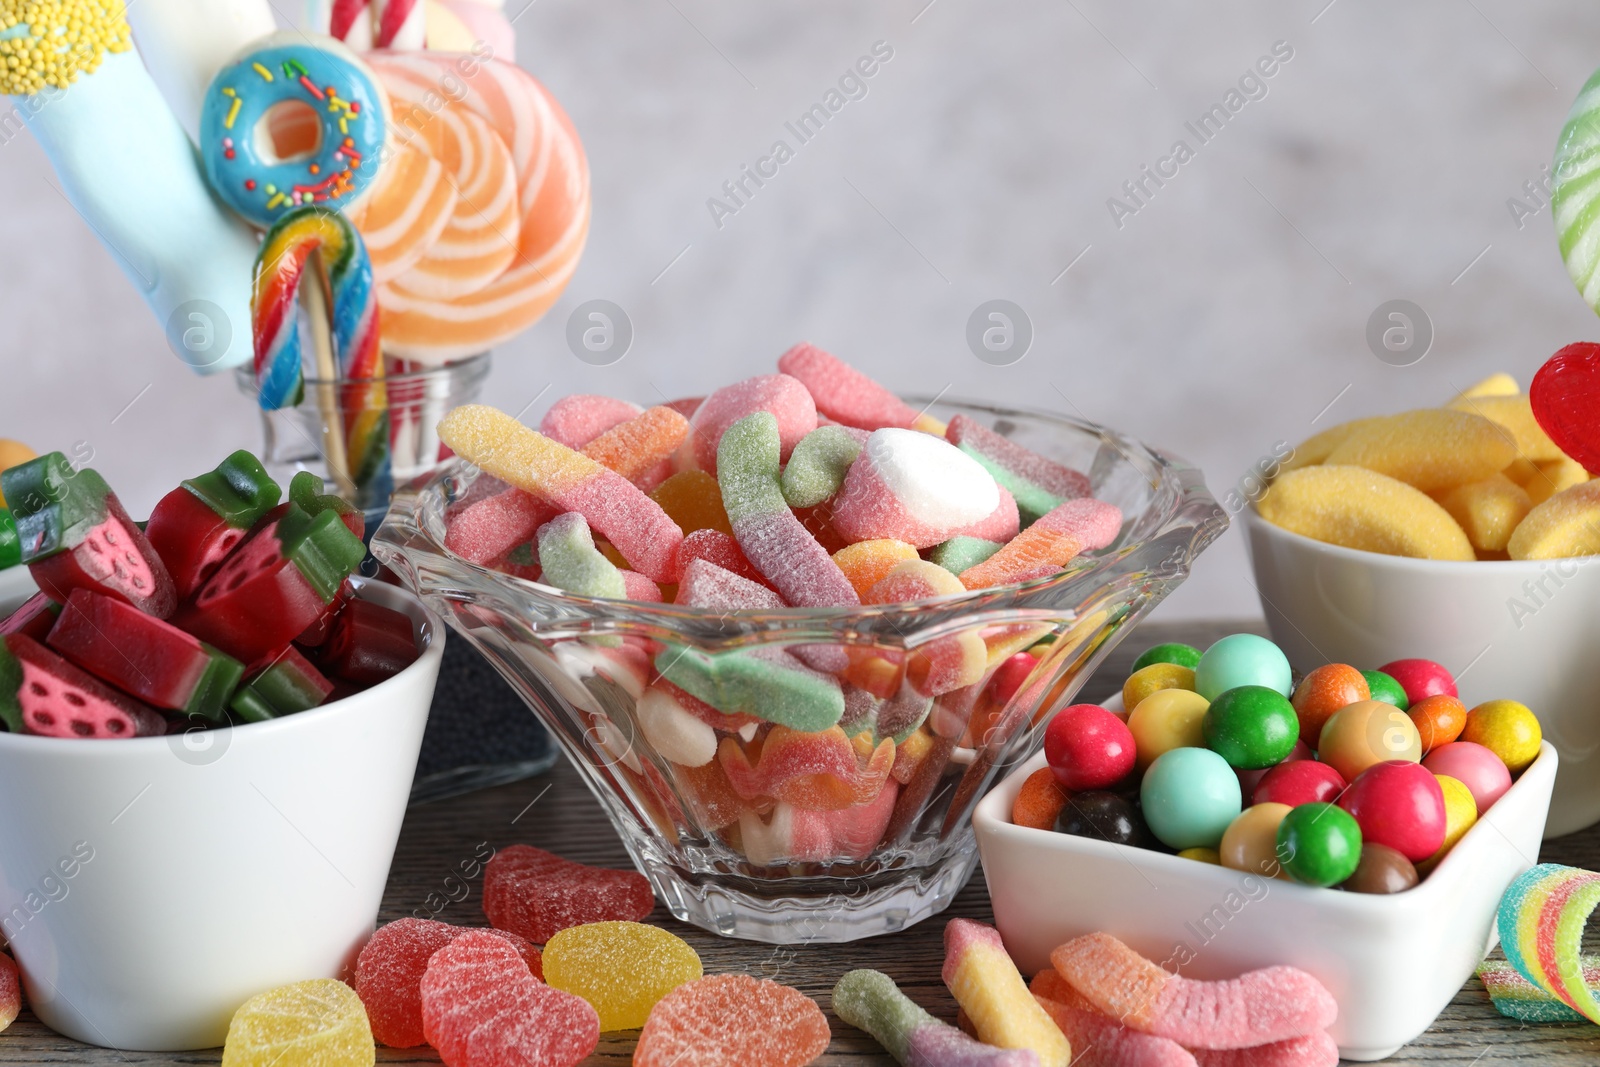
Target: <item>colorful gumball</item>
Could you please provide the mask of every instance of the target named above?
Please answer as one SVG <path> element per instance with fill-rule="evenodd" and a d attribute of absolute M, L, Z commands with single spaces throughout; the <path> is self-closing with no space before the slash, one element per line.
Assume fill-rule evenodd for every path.
<path fill-rule="evenodd" d="M 1462 741 L 1438 747 L 1424 759 L 1422 765 L 1433 774 L 1455 778 L 1470 790 L 1477 805 L 1477 813 L 1480 817 L 1511 787 L 1511 778 L 1505 764 L 1489 749 L 1476 743 Z"/>
<path fill-rule="evenodd" d="M 1155 692 L 1168 689 L 1193 691 L 1195 687 L 1194 671 L 1186 667 L 1168 663 L 1156 663 L 1135 671 L 1124 683 L 1122 691 L 1124 708 L 1130 711 Z"/>
<path fill-rule="evenodd" d="M 1047 766 L 1034 771 L 1023 783 L 1013 804 L 1012 811 L 1012 822 L 1016 825 L 1045 830 L 1052 829 L 1068 800 L 1068 795 L 1056 779 L 1053 771 Z"/>
<path fill-rule="evenodd" d="M 1316 886 L 1333 886 L 1350 878 L 1357 869 L 1362 851 L 1363 833 L 1354 816 L 1330 803 L 1316 802 L 1293 808 L 1278 825 L 1276 845 L 1284 868 L 1295 881 Z"/>
<path fill-rule="evenodd" d="M 1360 860 L 1355 871 L 1341 886 L 1345 891 L 1370 894 L 1390 894 L 1404 891 L 1418 885 L 1419 877 L 1417 869 L 1406 857 L 1396 850 L 1387 846 L 1368 841 L 1363 843 Z"/>
<path fill-rule="evenodd" d="M 1147 847 L 1149 843 L 1146 825 L 1135 805 L 1126 798 L 1108 791 L 1091 791 L 1071 796 L 1058 814 L 1055 826 L 1056 832 L 1106 841 L 1111 843 Z"/>
<path fill-rule="evenodd" d="M 1215 698 L 1208 708 L 1202 721 L 1203 730 L 1208 746 L 1226 759 L 1231 766 L 1249 770 L 1274 766 L 1286 758 L 1297 742 L 1300 726 L 1293 706 L 1280 692 L 1263 686 L 1247 685 L 1227 690 Z"/>
<path fill-rule="evenodd" d="M 1144 818 L 1152 833 L 1170 848 L 1217 847 L 1225 831 L 1242 810 L 1242 797 L 1238 780 L 1229 764 L 1217 753 L 1201 748 L 1176 748 L 1159 756 L 1144 774 L 1141 787 L 1141 807 Z"/>
<path fill-rule="evenodd" d="M 1431 857 L 1417 865 L 1419 872 L 1425 874 L 1431 871 L 1477 821 L 1478 815 L 1476 801 L 1470 789 L 1458 779 L 1442 774 L 1436 774 L 1444 800 L 1446 813 L 1446 831 L 1443 843 Z"/>
<path fill-rule="evenodd" d="M 1340 773 L 1328 764 L 1308 759 L 1283 763 L 1268 770 L 1257 785 L 1251 799 L 1254 804 L 1279 803 L 1293 807 L 1316 802 L 1334 802 L 1348 785 Z"/>
<path fill-rule="evenodd" d="M 1261 803 L 1247 808 L 1232 821 L 1223 835 L 1218 850 L 1221 866 L 1277 878 L 1287 878 L 1277 851 L 1278 826 L 1291 811 L 1291 806 L 1280 803 Z"/>
<path fill-rule="evenodd" d="M 1286 763 L 1311 760 L 1315 760 L 1315 753 L 1303 741 L 1296 739 L 1288 755 L 1273 767 L 1250 769 L 1235 768 L 1236 774 L 1239 778 L 1244 798 L 1249 802 L 1252 798 L 1259 784 L 1270 771 Z"/>
<path fill-rule="evenodd" d="M 1170 642 L 1154 645 L 1144 650 L 1134 662 L 1130 673 L 1136 673 L 1146 667 L 1156 663 L 1166 663 L 1184 667 L 1192 670 L 1200 663 L 1201 651 L 1195 647 L 1182 643 Z"/>
<path fill-rule="evenodd" d="M 1538 719 L 1527 706 L 1512 700 L 1491 700 L 1477 706 L 1467 713 L 1464 729 L 1460 735 L 1460 740 L 1478 744 L 1487 748 L 1502 760 L 1511 774 L 1520 774 L 1538 755 L 1543 738 Z"/>
<path fill-rule="evenodd" d="M 1105 708 L 1092 704 L 1079 704 L 1063 709 L 1052 718 L 1045 732 L 1044 746 L 1047 762 L 1062 786 L 1074 792 L 1104 789 L 1116 783 L 1134 769 L 1136 754 L 1135 740 L 1127 725 Z"/>
<path fill-rule="evenodd" d="M 1292 702 L 1300 722 L 1300 737 L 1308 745 L 1314 745 L 1318 742 L 1323 724 L 1337 711 L 1350 704 L 1374 698 L 1367 681 L 1360 671 L 1346 664 L 1335 663 L 1317 667 L 1306 675 L 1294 691 Z"/>
<path fill-rule="evenodd" d="M 1394 706 L 1381 701 L 1370 700 L 1356 703 L 1338 711 L 1324 724 L 1317 747 L 1319 759 L 1333 767 L 1348 781 L 1352 781 L 1369 767 L 1388 760 L 1420 761 L 1421 741 L 1416 727 L 1405 713 Z"/>
<path fill-rule="evenodd" d="M 1246 685 L 1265 686 L 1287 697 L 1292 691 L 1292 672 L 1287 659 L 1281 650 L 1269 640 L 1252 634 L 1234 634 L 1218 640 L 1203 653 L 1195 669 L 1195 690 L 1210 701 L 1227 690 Z"/>
<path fill-rule="evenodd" d="M 1407 711 L 1408 716 L 1417 728 L 1424 753 L 1455 741 L 1460 735 L 1467 722 L 1467 710 L 1458 698 L 1441 692 L 1412 704 Z"/>
<path fill-rule="evenodd" d="M 1188 690 L 1168 689 L 1154 693 L 1140 702 L 1128 717 L 1127 724 L 1136 743 L 1139 767 L 1147 767 L 1161 755 L 1171 750 L 1184 747 L 1205 747 L 1203 721 L 1209 703 L 1198 694 Z"/>
<path fill-rule="evenodd" d="M 1433 774 L 1418 763 L 1402 760 L 1380 762 L 1361 773 L 1339 799 L 1338 806 L 1348 812 L 1360 826 L 1363 840 L 1392 847 L 1414 863 L 1429 858 L 1439 849 L 1445 838 L 1447 819 L 1442 789 Z"/>
<path fill-rule="evenodd" d="M 1378 670 L 1391 676 L 1404 689 L 1408 701 L 1412 704 L 1441 693 L 1451 696 L 1459 696 L 1453 676 L 1441 665 L 1434 661 L 1423 659 L 1401 659 L 1384 665 Z"/>
<path fill-rule="evenodd" d="M 1381 671 L 1365 670 L 1361 672 L 1368 685 L 1372 699 L 1384 702 L 1407 711 L 1410 703 L 1403 687 L 1391 676 Z"/>

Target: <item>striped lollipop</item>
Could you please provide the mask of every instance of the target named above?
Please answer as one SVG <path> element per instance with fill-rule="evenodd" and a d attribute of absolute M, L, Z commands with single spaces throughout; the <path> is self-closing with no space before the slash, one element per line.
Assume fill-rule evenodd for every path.
<path fill-rule="evenodd" d="M 1600 311 L 1600 229 L 1596 224 L 1600 216 L 1600 71 L 1596 71 L 1584 85 L 1574 102 L 1559 136 L 1553 166 L 1554 187 L 1551 202 L 1552 214 L 1559 240 L 1560 251 L 1570 276 L 1590 307 Z"/>
<path fill-rule="evenodd" d="M 1593 1022 L 1600 1023 L 1600 1004 L 1586 983 L 1580 953 L 1583 931 L 1590 915 L 1600 903 L 1600 873 L 1554 864 L 1539 864 L 1517 878 L 1506 891 L 1497 916 L 1501 947 L 1512 966 L 1533 984 L 1549 992 Z"/>

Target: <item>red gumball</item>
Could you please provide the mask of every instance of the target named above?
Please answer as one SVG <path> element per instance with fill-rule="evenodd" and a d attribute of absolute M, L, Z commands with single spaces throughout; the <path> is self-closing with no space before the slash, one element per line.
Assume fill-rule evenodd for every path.
<path fill-rule="evenodd" d="M 1376 764 L 1357 776 L 1336 803 L 1356 819 L 1365 842 L 1385 845 L 1398 851 L 1414 862 L 1430 858 L 1443 844 L 1447 825 L 1445 805 L 1441 787 L 1434 775 L 1420 764 L 1402 760 L 1391 760 Z"/>
<path fill-rule="evenodd" d="M 1096 704 L 1079 704 L 1063 709 L 1052 718 L 1045 732 L 1044 747 L 1047 761 L 1059 783 L 1071 792 L 1105 789 L 1126 777 L 1134 768 L 1136 753 L 1135 741 L 1127 725 L 1113 713 Z"/>
<path fill-rule="evenodd" d="M 1395 679 L 1406 693 L 1409 704 L 1414 705 L 1426 698 L 1440 694 L 1457 697 L 1458 693 L 1454 678 L 1446 668 L 1434 661 L 1414 658 L 1397 660 L 1383 666 L 1379 670 Z"/>
<path fill-rule="evenodd" d="M 1277 767 L 1295 761 L 1305 761 L 1314 759 L 1314 752 L 1304 741 L 1297 739 L 1288 756 L 1272 767 L 1248 770 L 1235 767 L 1235 772 L 1240 781 L 1242 797 L 1249 799 L 1264 777 Z"/>
<path fill-rule="evenodd" d="M 1313 802 L 1336 802 L 1338 797 L 1346 788 L 1347 784 L 1339 772 L 1329 765 L 1309 760 L 1282 763 L 1268 770 L 1257 786 L 1251 798 L 1252 805 L 1270 802 L 1286 804 L 1292 807 Z"/>
<path fill-rule="evenodd" d="M 989 691 L 996 704 L 1003 706 L 1009 703 L 1019 690 L 1033 670 L 1038 666 L 1039 660 L 1028 652 L 1021 652 L 1013 655 L 1001 663 L 993 675 L 989 684 Z"/>

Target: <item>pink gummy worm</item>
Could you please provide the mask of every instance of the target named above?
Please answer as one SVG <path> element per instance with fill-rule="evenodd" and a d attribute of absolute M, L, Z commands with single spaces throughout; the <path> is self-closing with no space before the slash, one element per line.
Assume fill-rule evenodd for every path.
<path fill-rule="evenodd" d="M 778 366 L 780 371 L 800 380 L 812 395 L 819 411 L 836 422 L 870 431 L 885 427 L 912 428 L 919 414 L 882 385 L 831 354 L 808 343 L 799 343 L 779 357 Z"/>
<path fill-rule="evenodd" d="M 733 523 L 735 537 L 751 564 L 772 582 L 788 604 L 800 607 L 852 606 L 861 603 L 858 594 L 838 565 L 792 512 L 786 508 L 779 511 L 746 516 Z"/>

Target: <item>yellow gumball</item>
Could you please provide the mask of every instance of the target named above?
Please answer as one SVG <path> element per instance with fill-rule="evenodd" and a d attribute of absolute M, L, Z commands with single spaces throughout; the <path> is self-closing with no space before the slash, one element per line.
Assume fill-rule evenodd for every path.
<path fill-rule="evenodd" d="M 1416 864 L 1420 874 L 1427 874 L 1458 843 L 1461 838 L 1477 821 L 1477 804 L 1470 790 L 1458 779 L 1443 775 L 1435 775 L 1443 794 L 1446 817 L 1446 833 L 1440 848 L 1429 858 Z"/>
<path fill-rule="evenodd" d="M 1128 718 L 1128 727 L 1135 740 L 1138 766 L 1141 770 L 1167 751 L 1183 747 L 1205 748 L 1203 720 L 1210 703 L 1196 692 L 1182 689 L 1162 689 L 1140 701 Z"/>
<path fill-rule="evenodd" d="M 1170 663 L 1153 663 L 1132 674 L 1126 681 L 1122 690 L 1124 708 L 1130 710 L 1135 708 L 1145 699 L 1157 691 L 1170 689 L 1193 690 L 1195 686 L 1195 677 L 1193 669 Z"/>
<path fill-rule="evenodd" d="M 1350 704 L 1334 713 L 1323 725 L 1317 747 L 1318 759 L 1334 768 L 1348 783 L 1374 764 L 1391 760 L 1420 761 L 1422 752 L 1420 733 L 1408 715 L 1392 705 L 1377 700 L 1367 700 Z"/>
<path fill-rule="evenodd" d="M 1177 853 L 1178 857 L 1219 866 L 1221 862 L 1218 850 L 1206 847 L 1195 847 L 1181 850 Z"/>
<path fill-rule="evenodd" d="M 1224 833 L 1219 848 L 1221 866 L 1285 880 L 1290 880 L 1280 861 L 1276 850 L 1278 826 L 1292 809 L 1288 804 L 1269 802 L 1250 806 L 1233 820 Z"/>
<path fill-rule="evenodd" d="M 1465 727 L 1459 739 L 1484 746 L 1501 759 L 1513 775 L 1519 774 L 1538 757 L 1542 739 L 1542 731 L 1537 718 L 1527 706 L 1513 700 L 1491 700 L 1477 706 L 1468 713 Z"/>

